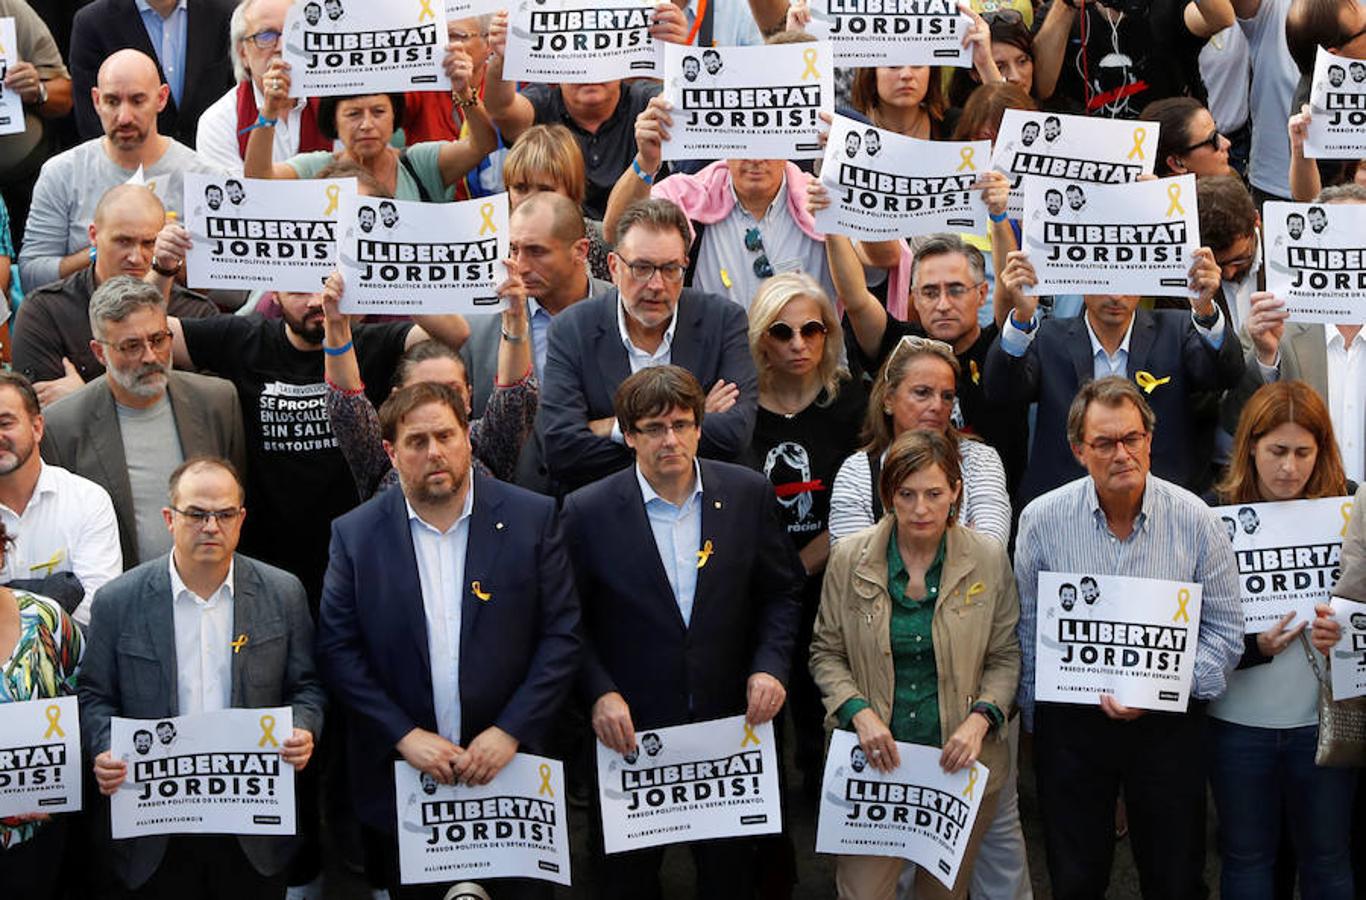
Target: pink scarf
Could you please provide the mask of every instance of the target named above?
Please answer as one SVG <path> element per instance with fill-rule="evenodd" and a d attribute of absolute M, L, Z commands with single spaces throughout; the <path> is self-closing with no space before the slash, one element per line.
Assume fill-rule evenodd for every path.
<path fill-rule="evenodd" d="M 652 197 L 669 200 L 679 206 L 689 218 L 705 225 L 717 222 L 729 215 L 737 202 L 731 186 L 731 175 L 725 160 L 717 160 L 693 175 L 674 175 L 659 182 L 652 191 Z M 789 161 L 785 169 L 787 210 L 802 232 L 812 239 L 823 242 L 825 236 L 816 230 L 812 216 L 806 209 L 806 188 L 809 176 Z"/>

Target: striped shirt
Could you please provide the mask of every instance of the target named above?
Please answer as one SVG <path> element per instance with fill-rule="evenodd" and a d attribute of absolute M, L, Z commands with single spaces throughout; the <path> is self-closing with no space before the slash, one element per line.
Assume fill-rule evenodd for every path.
<path fill-rule="evenodd" d="M 1112 575 L 1194 582 L 1203 586 L 1191 697 L 1209 700 L 1221 695 L 1244 650 L 1242 614 L 1234 553 L 1217 515 L 1195 495 L 1150 473 L 1133 532 L 1122 541 L 1110 531 L 1091 477 L 1082 477 L 1038 497 L 1025 508 L 1020 519 L 1015 552 L 1015 569 L 1020 601 L 1019 637 L 1023 654 L 1018 698 L 1026 730 L 1032 730 L 1035 676 L 1037 589 L 1039 571 L 1096 572 Z"/>
<path fill-rule="evenodd" d="M 958 519 L 960 524 L 998 539 L 1004 548 L 1008 544 L 1011 522 L 1011 508 L 1002 461 L 996 450 L 980 441 L 959 439 L 963 488 Z M 832 543 L 874 524 L 872 499 L 874 489 L 867 453 L 861 450 L 849 456 L 841 466 L 835 478 L 831 492 L 828 526 Z"/>

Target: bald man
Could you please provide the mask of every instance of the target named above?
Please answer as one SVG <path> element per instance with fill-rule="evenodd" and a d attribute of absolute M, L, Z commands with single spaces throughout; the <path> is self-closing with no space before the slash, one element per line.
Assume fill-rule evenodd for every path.
<path fill-rule="evenodd" d="M 143 186 L 119 184 L 101 195 L 86 231 L 86 242 L 97 250 L 94 266 L 83 266 L 65 278 L 30 292 L 19 310 L 13 334 L 13 367 L 34 382 L 43 407 L 70 393 L 105 371 L 90 349 L 92 333 L 88 315 L 89 300 L 98 284 L 119 274 L 145 278 L 151 266 L 155 240 L 167 217 L 161 202 L 151 190 Z M 207 299 L 174 284 L 170 296 L 168 314 L 180 318 L 199 318 L 218 314 L 217 308 Z"/>
<path fill-rule="evenodd" d="M 160 81 L 154 60 L 138 50 L 120 50 L 109 57 L 99 69 L 98 84 L 91 95 L 105 133 L 49 159 L 44 165 L 35 188 L 19 259 L 22 282 L 30 290 L 64 278 L 90 265 L 90 243 L 86 236 L 97 202 L 110 188 L 131 181 L 141 169 L 143 180 L 169 208 L 179 211 L 182 193 L 182 176 L 185 171 L 217 172 L 215 167 L 198 157 L 192 149 L 158 132 L 157 115 L 167 102 L 170 90 Z"/>

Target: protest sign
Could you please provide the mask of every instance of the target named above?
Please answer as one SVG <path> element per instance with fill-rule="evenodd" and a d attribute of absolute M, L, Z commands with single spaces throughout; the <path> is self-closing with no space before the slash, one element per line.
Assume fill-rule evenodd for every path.
<path fill-rule="evenodd" d="M 1063 179 L 1079 183 L 1122 184 L 1135 181 L 1141 174 L 1152 174 L 1159 132 L 1158 123 L 1124 121 L 1062 114 L 1006 109 L 993 150 L 991 167 L 1010 176 L 1013 181 L 1008 211 L 1014 219 L 1023 216 L 1023 187 L 1038 178 Z"/>
<path fill-rule="evenodd" d="M 854 855 L 892 856 L 911 860 L 950 889 L 955 885 L 990 772 L 981 762 L 953 774 L 946 774 L 938 764 L 942 749 L 897 742 L 900 766 L 886 774 L 871 767 L 854 733 L 837 729 L 831 734 L 821 794 L 816 845 L 817 852 Z"/>
<path fill-rule="evenodd" d="M 971 189 L 990 152 L 990 142 L 944 142 L 919 140 L 869 126 L 841 116 L 835 116 L 821 171 L 821 181 L 830 194 L 831 205 L 815 214 L 815 226 L 824 233 L 842 234 L 859 240 L 881 240 L 942 232 L 969 232 L 983 235 L 987 229 L 987 211 L 980 190 Z"/>
<path fill-rule="evenodd" d="M 258 835 L 293 835 L 295 831 L 294 768 L 281 760 L 280 745 L 292 732 L 292 709 L 284 708 L 230 709 L 158 720 L 111 718 L 110 747 L 113 757 L 128 763 L 127 779 L 111 798 L 112 836 L 117 839 L 172 833 L 216 833 Z"/>
<path fill-rule="evenodd" d="M 1326 602 L 1339 574 L 1341 547 L 1353 505 L 1351 497 L 1332 497 L 1320 499 L 1226 505 L 1214 508 L 1227 530 L 1237 561 L 1245 633 L 1256 634 L 1268 630 L 1290 611 L 1297 613 L 1287 629 L 1313 621 L 1315 603 Z"/>
<path fill-rule="evenodd" d="M 595 83 L 635 77 L 660 78 L 663 53 L 648 31 L 654 17 L 655 0 L 536 0 L 523 0 L 514 10 L 509 25 L 503 75 L 505 80 L 569 83 Z"/>
<path fill-rule="evenodd" d="M 449 24 L 457 19 L 470 18 L 486 14 L 494 13 L 507 7 L 507 0 L 445 0 L 446 19 Z"/>
<path fill-rule="evenodd" d="M 1356 60 L 1333 54 L 1319 46 L 1316 55 L 1310 94 L 1311 115 L 1303 149 L 1305 158 L 1344 159 L 1360 159 L 1366 156 L 1366 61 Z"/>
<path fill-rule="evenodd" d="M 866 67 L 915 65 L 971 67 L 972 49 L 963 47 L 963 39 L 972 25 L 971 17 L 961 12 L 957 0 L 825 0 L 824 9 L 811 7 L 812 19 L 806 31 L 830 43 L 834 63 L 841 66 Z"/>
<path fill-rule="evenodd" d="M 1185 711 L 1193 673 L 1203 588 L 1198 584 L 1136 577 L 1040 572 L 1038 583 L 1036 649 L 1036 700 L 1077 704 L 1099 704 L 1100 694 L 1110 694 L 1127 707 L 1150 710 Z"/>
<path fill-rule="evenodd" d="M 822 128 L 819 113 L 833 113 L 833 70 L 827 44 L 805 43 L 751 47 L 712 47 L 703 49 L 664 43 L 665 98 L 673 105 L 669 138 L 661 143 L 663 160 L 732 158 L 755 159 L 819 159 L 824 153 L 817 136 Z"/>
<path fill-rule="evenodd" d="M 26 125 L 22 98 L 19 93 L 0 84 L 0 135 L 20 133 L 26 130 Z M 0 82 L 5 78 L 11 66 L 19 61 L 15 22 L 14 17 L 0 17 Z"/>
<path fill-rule="evenodd" d="M 464 881 L 506 877 L 535 878 L 570 886 L 570 859 L 568 825 L 565 814 L 563 765 L 558 761 L 519 752 L 487 786 L 443 785 L 399 759 L 394 764 L 401 883 L 405 884 Z"/>
<path fill-rule="evenodd" d="M 1366 317 L 1366 249 L 1362 243 L 1362 235 L 1366 233 L 1366 206 L 1352 203 L 1330 204 L 1312 204 L 1266 201 L 1262 215 L 1263 256 L 1267 289 L 1284 301 L 1291 320 L 1329 324 L 1360 324 Z"/>
<path fill-rule="evenodd" d="M 195 287 L 235 290 L 252 289 L 317 292 L 336 265 L 336 226 L 343 196 L 355 197 L 356 179 L 260 180 L 187 172 L 184 176 L 185 225 L 194 242 L 186 258 L 186 280 Z"/>
<path fill-rule="evenodd" d="M 77 811 L 81 809 L 82 763 L 77 699 L 73 695 L 56 698 L 0 703 L 0 818 L 26 814 Z"/>
<path fill-rule="evenodd" d="M 638 733 L 638 750 L 625 757 L 597 743 L 597 758 L 600 800 L 606 853 L 616 853 L 666 844 L 780 832 L 781 828 L 781 805 L 772 722 L 750 728 L 743 715 Z"/>
<path fill-rule="evenodd" d="M 1119 185 L 1084 184 L 1073 181 L 1031 179 L 1025 184 L 1025 213 L 1022 223 L 1024 247 L 1035 270 L 1038 283 L 1025 291 L 1032 294 L 1127 294 L 1190 297 L 1189 272 L 1200 240 L 1194 175 Z"/>
<path fill-rule="evenodd" d="M 439 0 L 395 0 L 381 3 L 370 0 L 301 0 L 291 6 L 285 20 L 282 59 L 290 65 L 291 97 L 310 97 L 410 91 L 450 90 L 451 85 L 442 65 L 448 40 L 445 9 Z"/>
<path fill-rule="evenodd" d="M 464 202 L 436 204 L 363 197 L 343 198 L 340 216 L 339 262 L 345 285 L 340 311 L 348 313 L 438 314 L 495 312 L 501 305 L 495 288 L 507 277 L 504 262 L 508 254 L 508 205 L 506 193 Z"/>
<path fill-rule="evenodd" d="M 1340 625 L 1340 638 L 1331 653 L 1331 690 L 1333 700 L 1340 701 L 1366 695 L 1366 603 L 1333 596 L 1330 603 L 1335 619 Z"/>

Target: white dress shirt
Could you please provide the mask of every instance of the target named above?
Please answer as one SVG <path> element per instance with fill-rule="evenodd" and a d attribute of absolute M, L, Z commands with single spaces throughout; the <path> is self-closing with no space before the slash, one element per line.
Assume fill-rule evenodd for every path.
<path fill-rule="evenodd" d="M 221 710 L 231 707 L 231 698 L 234 613 L 234 564 L 230 563 L 226 579 L 208 598 L 200 597 L 187 587 L 178 572 L 173 551 L 168 557 L 172 595 L 176 658 L 178 715 L 186 715 Z"/>
<path fill-rule="evenodd" d="M 1329 410 L 1346 475 L 1350 479 L 1361 483 L 1366 475 L 1366 372 L 1366 328 L 1357 332 L 1350 345 L 1346 344 L 1340 331 L 1334 326 L 1325 326 Z"/>
<path fill-rule="evenodd" d="M 1113 355 L 1106 350 L 1095 332 L 1089 319 L 1089 314 L 1083 312 L 1083 319 L 1091 344 L 1093 363 L 1093 378 L 1098 379 L 1110 376 L 1127 377 L 1127 366 L 1131 336 L 1136 316 L 1132 317 L 1129 325 L 1119 346 Z"/>
<path fill-rule="evenodd" d="M 635 471 L 660 559 L 685 625 L 689 625 L 694 604 L 701 547 L 701 503 L 703 488 L 699 464 L 694 460 L 695 476 L 693 491 L 681 506 L 677 506 L 656 493 L 637 465 Z"/>
<path fill-rule="evenodd" d="M 439 735 L 459 745 L 461 733 L 461 710 L 459 688 L 461 644 L 462 604 L 465 588 L 464 580 L 470 520 L 473 506 L 474 481 L 468 478 L 464 509 L 457 521 L 444 532 L 425 522 L 405 499 L 417 565 L 426 623 L 434 706 Z"/>
<path fill-rule="evenodd" d="M 237 87 L 236 84 L 201 114 L 196 131 L 196 152 L 209 163 L 229 173 L 243 175 L 244 163 L 239 147 L 238 131 Z M 300 118 L 305 105 L 301 100 L 285 114 L 280 116 L 274 128 L 273 159 L 277 164 L 298 154 L 301 131 Z M 258 110 L 263 108 L 264 97 L 253 83 L 253 91 Z"/>
<path fill-rule="evenodd" d="M 669 365 L 671 361 L 671 346 L 679 315 L 676 308 L 658 348 L 652 352 L 641 349 L 634 344 L 629 335 L 623 302 L 619 297 L 617 307 L 618 313 L 619 335 L 628 357 L 628 363 L 633 374 L 650 367 Z M 619 422 L 614 420 L 610 439 L 619 444 L 624 444 L 624 437 L 621 431 Z"/>

